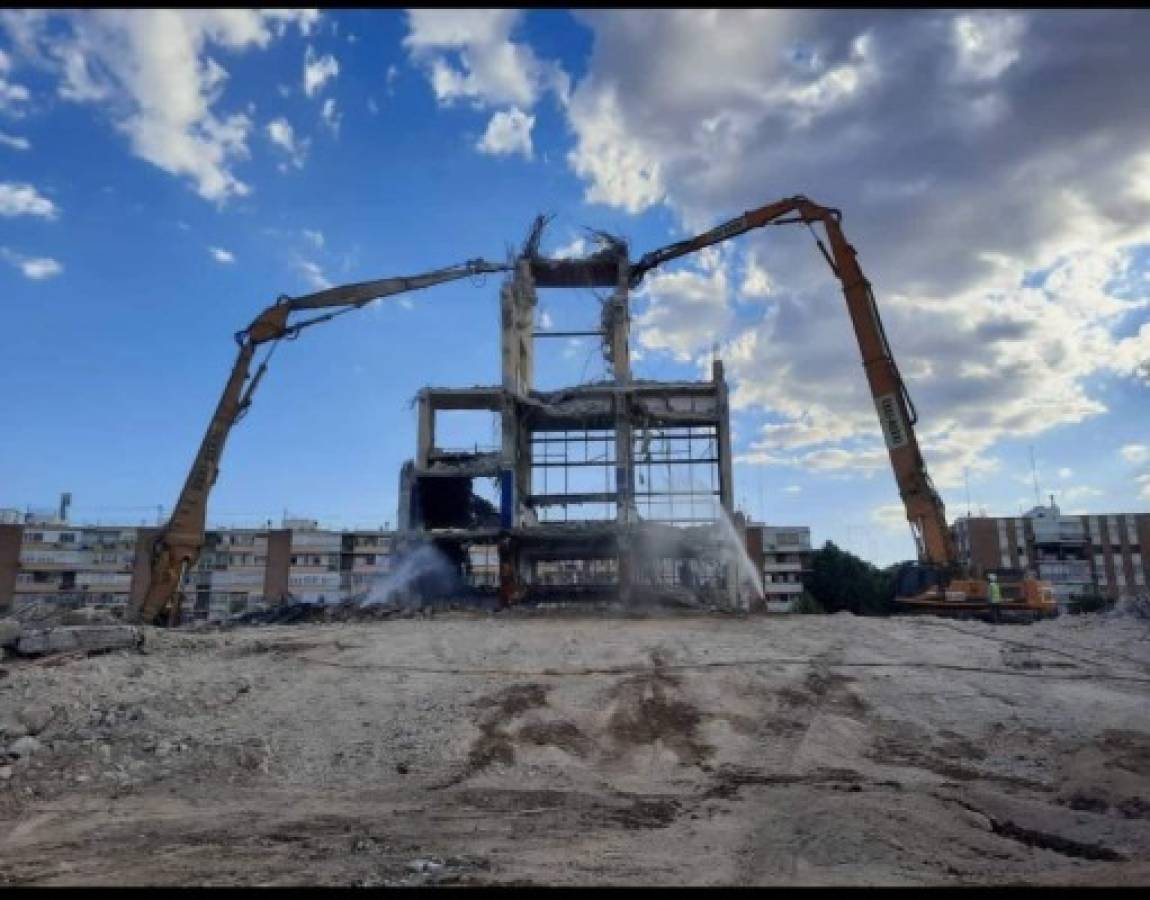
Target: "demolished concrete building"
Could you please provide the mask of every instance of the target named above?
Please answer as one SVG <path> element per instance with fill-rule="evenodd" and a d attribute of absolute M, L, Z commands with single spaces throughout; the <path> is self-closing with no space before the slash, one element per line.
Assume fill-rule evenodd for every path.
<path fill-rule="evenodd" d="M 473 559 L 498 560 L 498 592 L 503 602 L 563 600 L 612 596 L 626 603 L 651 599 L 729 605 L 739 603 L 735 537 L 729 524 L 733 490 L 727 389 L 720 360 L 714 360 L 710 382 L 655 382 L 633 378 L 629 351 L 631 264 L 625 242 L 601 233 L 597 251 L 581 259 L 546 258 L 538 252 L 545 219 L 538 218 L 501 289 L 502 385 L 464 388 L 426 387 L 418 393 L 418 447 L 401 471 L 398 523 L 407 543 L 432 542 L 466 574 Z M 536 341 L 542 337 L 598 337 L 610 379 L 546 392 L 535 389 Z M 539 288 L 598 289 L 601 312 L 598 330 L 576 332 L 536 331 Z M 446 412 L 486 410 L 498 417 L 499 445 L 462 452 L 437 445 L 437 418 Z M 486 500 L 480 488 L 484 480 L 494 487 Z"/>

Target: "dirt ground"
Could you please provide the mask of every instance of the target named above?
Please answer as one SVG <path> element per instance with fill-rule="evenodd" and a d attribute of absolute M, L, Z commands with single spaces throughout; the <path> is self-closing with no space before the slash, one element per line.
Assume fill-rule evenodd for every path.
<path fill-rule="evenodd" d="M 5 747 L 28 732 L 40 746 L 0 768 L 0 885 L 193 885 L 644 884 L 681 885 L 1143 884 L 1150 883 L 1150 640 L 1147 623 L 1077 616 L 1026 626 L 833 616 L 597 618 L 588 615 L 498 616 L 455 614 L 424 620 L 250 628 L 206 633 L 148 631 L 144 651 L 6 662 L 0 680 L 0 723 Z"/>

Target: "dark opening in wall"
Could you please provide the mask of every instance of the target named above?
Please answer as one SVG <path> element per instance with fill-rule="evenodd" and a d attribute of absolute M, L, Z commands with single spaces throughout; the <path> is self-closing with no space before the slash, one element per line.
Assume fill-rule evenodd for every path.
<path fill-rule="evenodd" d="M 435 476 L 418 479 L 415 492 L 418 503 L 417 518 L 425 529 L 499 527 L 499 510 L 491 501 L 476 493 L 471 477 L 455 476 Z"/>

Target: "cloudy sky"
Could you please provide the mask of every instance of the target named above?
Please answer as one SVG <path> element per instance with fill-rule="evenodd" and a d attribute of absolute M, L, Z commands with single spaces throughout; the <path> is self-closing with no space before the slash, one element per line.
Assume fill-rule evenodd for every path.
<path fill-rule="evenodd" d="M 232 334 L 277 297 L 362 279 L 430 270 L 476 256 L 503 260 L 539 211 L 555 214 L 544 249 L 569 253 L 587 245 L 589 228 L 623 234 L 635 255 L 796 192 L 844 211 L 844 226 L 875 288 L 891 342 L 920 413 L 920 442 L 953 518 L 967 511 L 1014 515 L 1036 501 L 1029 457 L 1033 449 L 1040 489 L 1070 513 L 1150 510 L 1150 18 L 1143 12 L 640 11 L 276 11 L 0 12 L 0 376 L 6 387 L 0 459 L 0 507 L 47 507 L 69 489 L 76 519 L 137 522 L 171 506 L 234 357 Z M 737 504 L 760 520 L 811 525 L 813 532 L 884 564 L 913 552 L 838 286 L 803 228 L 755 233 L 649 277 L 634 306 L 638 377 L 704 378 L 717 343 L 733 388 Z M 413 395 L 422 384 L 467 385 L 498 381 L 498 281 L 489 277 L 388 301 L 312 330 L 279 350 L 250 414 L 232 435 L 210 509 L 215 524 L 252 524 L 287 512 L 341 525 L 394 523 L 399 464 L 414 451 Z M 603 377 L 603 363 L 589 343 L 546 345 L 541 387 Z M 543 294 L 540 314 L 558 327 L 591 325 L 599 308 L 590 292 Z M 484 427 L 447 436 L 458 445 L 491 440 Z"/>

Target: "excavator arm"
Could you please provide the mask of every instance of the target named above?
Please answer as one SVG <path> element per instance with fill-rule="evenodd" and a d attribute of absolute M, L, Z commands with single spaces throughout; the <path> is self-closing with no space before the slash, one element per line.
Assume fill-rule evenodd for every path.
<path fill-rule="evenodd" d="M 235 334 L 239 352 L 170 518 L 153 541 L 149 583 L 142 597 L 129 609 L 129 618 L 136 622 L 177 624 L 180 618 L 181 588 L 185 573 L 196 563 L 204 544 L 208 495 L 218 476 L 220 458 L 231 429 L 248 409 L 253 395 L 268 368 L 266 358 L 251 377 L 251 364 L 259 345 L 297 337 L 302 330 L 368 304 L 373 300 L 485 273 L 506 271 L 509 266 L 478 260 L 418 275 L 394 277 L 336 287 L 296 298 L 283 297 L 262 312 L 247 328 Z M 338 310 L 289 325 L 293 313 L 333 308 Z"/>
<path fill-rule="evenodd" d="M 840 211 L 818 205 L 801 194 L 749 211 L 707 232 L 647 253 L 631 267 L 632 287 L 637 286 L 648 271 L 664 263 L 769 224 L 795 224 L 822 225 L 827 242 L 816 236 L 817 245 L 841 284 L 902 501 L 916 541 L 920 562 L 952 571 L 957 563 L 957 553 L 947 524 L 943 501 L 931 482 L 913 427 L 918 419 L 890 349 L 871 287 L 860 267 L 856 252 L 843 235 Z"/>

